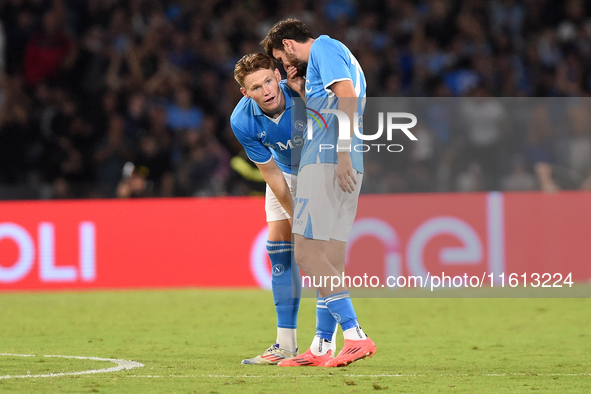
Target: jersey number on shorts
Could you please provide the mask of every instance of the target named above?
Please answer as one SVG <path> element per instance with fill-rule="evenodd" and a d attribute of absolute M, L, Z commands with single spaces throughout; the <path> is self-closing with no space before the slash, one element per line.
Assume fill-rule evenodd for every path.
<path fill-rule="evenodd" d="M 298 210 L 295 207 L 297 207 L 298 204 L 302 204 L 301 205 L 298 215 L 297 213 L 297 219 L 301 219 L 300 218 L 308 202 L 308 199 L 306 198 L 296 198 L 294 202 L 296 202 L 295 203 L 294 211 Z"/>

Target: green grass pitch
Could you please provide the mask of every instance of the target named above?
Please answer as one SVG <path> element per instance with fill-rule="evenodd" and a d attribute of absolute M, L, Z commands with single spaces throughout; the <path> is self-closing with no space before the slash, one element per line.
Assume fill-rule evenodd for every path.
<path fill-rule="evenodd" d="M 344 368 L 283 368 L 271 366 L 243 366 L 240 359 L 253 356 L 272 344 L 275 338 L 275 316 L 270 292 L 254 290 L 170 290 L 63 293 L 0 294 L 0 353 L 36 355 L 34 357 L 0 356 L 0 392 L 45 393 L 194 393 L 371 392 L 375 391 L 404 392 L 583 392 L 591 390 L 591 303 L 590 299 L 355 299 L 354 304 L 364 329 L 378 345 L 377 355 Z M 124 359 L 143 363 L 141 368 L 96 374 L 47 377 L 5 378 L 6 376 L 77 372 L 115 367 L 115 363 L 96 360 L 57 358 L 43 355 L 59 355 Z M 308 347 L 314 332 L 315 299 L 302 299 L 299 323 L 299 344 L 302 351 Z"/>

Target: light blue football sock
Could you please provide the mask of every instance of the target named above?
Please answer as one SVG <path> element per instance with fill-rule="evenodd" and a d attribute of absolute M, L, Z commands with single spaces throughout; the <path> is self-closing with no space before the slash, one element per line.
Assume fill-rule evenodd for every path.
<path fill-rule="evenodd" d="M 316 320 L 316 336 L 329 341 L 332 341 L 333 335 L 337 327 L 337 323 L 335 319 L 329 310 L 323 298 L 317 293 Z"/>
<path fill-rule="evenodd" d="M 293 242 L 287 241 L 267 241 L 267 251 L 271 260 L 272 270 L 272 290 L 277 316 L 277 327 L 293 329 L 297 328 L 297 317 L 299 308 L 301 292 L 301 280 L 299 270 L 292 257 L 294 248 Z"/>
<path fill-rule="evenodd" d="M 352 304 L 349 291 L 345 291 L 340 293 L 336 293 L 324 298 L 325 303 L 328 309 L 336 321 L 341 325 L 343 332 L 351 328 L 359 326 L 356 314 Z"/>

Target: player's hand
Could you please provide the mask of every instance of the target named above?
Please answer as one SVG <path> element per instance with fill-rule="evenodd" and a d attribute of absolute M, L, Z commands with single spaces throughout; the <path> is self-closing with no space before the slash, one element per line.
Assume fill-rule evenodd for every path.
<path fill-rule="evenodd" d="M 351 158 L 349 152 L 339 152 L 338 154 L 337 175 L 336 173 L 339 186 L 343 191 L 351 194 L 355 191 L 355 187 L 357 183 L 355 175 L 355 171 L 352 166 Z"/>
<path fill-rule="evenodd" d="M 302 97 L 304 97 L 305 85 L 305 80 L 301 75 L 299 77 L 298 68 L 294 66 L 288 66 L 286 70 L 287 76 L 287 85 L 292 89 L 296 91 Z"/>

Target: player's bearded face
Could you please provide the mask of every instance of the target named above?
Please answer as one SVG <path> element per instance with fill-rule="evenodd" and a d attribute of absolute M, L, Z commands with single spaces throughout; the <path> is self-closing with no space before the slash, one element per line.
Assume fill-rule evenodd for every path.
<path fill-rule="evenodd" d="M 287 47 L 283 50 L 273 49 L 273 57 L 283 64 L 285 70 L 287 71 L 288 67 L 293 66 L 297 68 L 298 72 L 298 76 L 305 77 L 307 67 L 307 63 L 299 60 L 294 51 Z"/>
<path fill-rule="evenodd" d="M 297 67 L 297 66 L 301 65 L 301 61 L 296 57 L 295 52 L 291 52 L 288 48 L 286 48 L 285 53 L 287 61 L 289 64 L 288 65 Z"/>
<path fill-rule="evenodd" d="M 265 69 L 256 71 L 246 76 L 244 82 L 243 94 L 247 97 L 252 98 L 264 113 L 271 116 L 283 112 L 284 108 L 284 98 L 279 83 L 280 79 L 280 75 L 278 70 Z"/>

